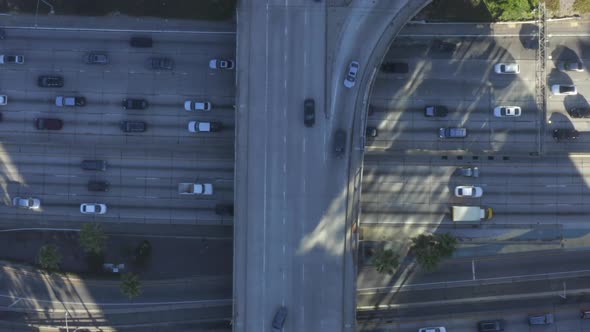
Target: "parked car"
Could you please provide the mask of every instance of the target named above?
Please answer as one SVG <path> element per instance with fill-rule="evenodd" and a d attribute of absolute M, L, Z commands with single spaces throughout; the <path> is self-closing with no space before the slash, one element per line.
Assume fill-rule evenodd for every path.
<path fill-rule="evenodd" d="M 577 130 L 569 129 L 555 129 L 553 132 L 553 137 L 555 141 L 574 140 L 578 137 L 579 133 Z"/>
<path fill-rule="evenodd" d="M 456 197 L 466 197 L 477 198 L 482 196 L 483 194 L 483 190 L 481 187 L 473 186 L 457 186 L 454 192 Z"/>
<path fill-rule="evenodd" d="M 110 263 L 104 263 L 103 265 L 103 269 L 108 272 L 117 274 L 123 272 L 125 269 L 125 264 L 123 263 L 118 264 Z"/>
<path fill-rule="evenodd" d="M 520 69 L 518 64 L 514 63 L 499 63 L 495 65 L 494 69 L 497 74 L 516 74 L 520 73 Z"/>
<path fill-rule="evenodd" d="M 465 128 L 453 127 L 449 127 L 445 128 L 440 128 L 439 131 L 439 137 L 442 138 L 465 138 L 467 135 L 467 129 Z"/>
<path fill-rule="evenodd" d="M 455 51 L 457 47 L 457 44 L 455 43 L 442 41 L 442 40 L 437 39 L 433 41 L 433 49 L 439 52 L 447 53 L 451 53 Z"/>
<path fill-rule="evenodd" d="M 574 85 L 554 84 L 556 85 L 552 85 L 551 90 L 554 95 L 575 95 L 577 94 L 577 90 L 575 86 Z"/>
<path fill-rule="evenodd" d="M 590 319 L 590 310 L 581 310 L 580 313 L 580 318 L 583 319 Z"/>
<path fill-rule="evenodd" d="M 110 187 L 110 183 L 106 181 L 88 181 L 87 185 L 87 189 L 90 191 L 105 192 L 109 191 Z"/>
<path fill-rule="evenodd" d="M 365 134 L 367 138 L 374 138 L 378 136 L 378 131 L 377 127 L 372 126 L 368 126 L 367 128 L 366 126 L 366 130 Z"/>
<path fill-rule="evenodd" d="M 577 61 L 562 61 L 557 63 L 557 69 L 560 71 L 570 71 L 583 72 L 584 68 L 582 63 Z"/>
<path fill-rule="evenodd" d="M 121 130 L 124 132 L 144 132 L 147 130 L 147 126 L 146 122 L 140 121 L 122 121 L 120 125 Z"/>
<path fill-rule="evenodd" d="M 122 107 L 125 109 L 129 109 L 130 110 L 135 109 L 142 110 L 147 108 L 148 106 L 148 102 L 144 99 L 134 99 L 131 98 L 127 99 L 123 99 L 122 103 Z"/>
<path fill-rule="evenodd" d="M 573 108 L 569 110 L 568 109 L 568 114 L 573 118 L 590 118 L 590 109 L 588 108 Z"/>
<path fill-rule="evenodd" d="M 497 117 L 517 117 L 521 116 L 521 108 L 517 106 L 499 106 L 494 109 L 494 116 Z"/>
<path fill-rule="evenodd" d="M 153 57 L 149 59 L 148 60 L 148 68 L 155 70 L 173 70 L 174 66 L 174 62 L 172 59 L 164 57 Z"/>
<path fill-rule="evenodd" d="M 434 106 L 426 106 L 424 110 L 424 113 L 425 117 L 446 117 L 448 113 L 448 109 L 444 106 L 436 105 L 432 105 Z"/>
<path fill-rule="evenodd" d="M 234 214 L 234 205 L 232 204 L 216 204 L 215 209 L 215 213 L 218 215 L 222 215 L 233 216 Z"/>
<path fill-rule="evenodd" d="M 446 328 L 444 327 L 427 327 L 425 328 L 421 328 L 417 331 L 420 332 L 446 332 Z"/>
<path fill-rule="evenodd" d="M 287 311 L 286 307 L 282 306 L 276 312 L 272 322 L 272 331 L 275 332 L 280 332 L 282 329 L 287 316 Z"/>
<path fill-rule="evenodd" d="M 304 125 L 308 127 L 312 127 L 315 123 L 315 103 L 314 99 L 309 98 L 304 100 L 304 110 L 303 115 L 304 121 Z"/>
<path fill-rule="evenodd" d="M 105 214 L 107 211 L 107 207 L 105 204 L 93 203 L 82 203 L 80 206 L 80 212 L 83 214 Z"/>
<path fill-rule="evenodd" d="M 77 106 L 81 107 L 86 105 L 86 100 L 84 97 L 76 96 L 57 96 L 55 100 L 55 105 L 59 107 L 65 107 L 63 106 L 70 107 Z"/>
<path fill-rule="evenodd" d="M 209 111 L 213 108 L 210 102 L 202 101 L 196 101 L 186 100 L 184 103 L 184 109 L 188 111 Z"/>
<path fill-rule="evenodd" d="M 153 41 L 151 37 L 139 36 L 134 36 L 136 37 L 131 37 L 130 42 L 131 47 L 142 48 L 151 48 L 153 44 Z"/>
<path fill-rule="evenodd" d="M 62 76 L 56 75 L 43 75 L 38 77 L 38 82 L 37 82 L 39 87 L 63 87 L 64 85 L 64 80 Z"/>
<path fill-rule="evenodd" d="M 35 122 L 36 129 L 41 130 L 61 130 L 63 126 L 63 121 L 59 119 L 51 118 L 37 118 Z"/>
<path fill-rule="evenodd" d="M 106 171 L 107 167 L 107 162 L 104 160 L 83 160 L 81 163 L 81 168 L 84 170 L 89 170 Z"/>
<path fill-rule="evenodd" d="M 479 171 L 478 167 L 461 167 L 460 169 L 459 167 L 459 172 L 462 176 L 469 177 L 478 177 L 479 175 Z"/>
<path fill-rule="evenodd" d="M 530 315 L 528 318 L 529 325 L 548 325 L 553 323 L 554 322 L 554 318 L 553 314 L 547 313 L 546 314 Z"/>
<path fill-rule="evenodd" d="M 345 154 L 346 140 L 347 138 L 346 131 L 342 129 L 338 129 L 335 131 L 334 140 L 334 150 L 336 157 L 340 158 L 341 157 Z"/>
<path fill-rule="evenodd" d="M 105 65 L 109 63 L 109 58 L 106 52 L 88 52 L 84 57 L 84 61 L 88 64 L 96 64 Z"/>
<path fill-rule="evenodd" d="M 0 64 L 24 64 L 24 56 L 20 55 L 0 55 Z"/>
<path fill-rule="evenodd" d="M 485 321 L 482 321 L 478 322 L 478 332 L 499 332 L 504 331 L 504 321 L 500 320 L 489 320 Z"/>
<path fill-rule="evenodd" d="M 28 198 L 14 197 L 12 201 L 14 206 L 18 208 L 28 209 L 32 210 L 36 210 L 40 208 L 41 204 L 40 199 L 36 198 Z"/>
<path fill-rule="evenodd" d="M 209 67 L 212 69 L 224 69 L 229 70 L 234 69 L 234 61 L 232 60 L 217 59 L 213 59 L 209 61 Z"/>
<path fill-rule="evenodd" d="M 385 73 L 399 73 L 401 74 L 408 73 L 409 69 L 409 67 L 407 63 L 394 62 L 386 62 L 381 64 L 380 70 Z"/>
<path fill-rule="evenodd" d="M 359 69 L 360 64 L 356 61 L 352 61 L 349 65 L 348 70 L 346 77 L 344 81 L 344 85 L 346 88 L 350 88 L 354 87 L 356 79 Z"/>
<path fill-rule="evenodd" d="M 201 132 L 217 132 L 221 130 L 222 126 L 221 122 L 209 121 L 189 121 L 188 126 L 188 131 L 192 133 Z"/>
<path fill-rule="evenodd" d="M 0 95 L 0 105 L 7 105 L 7 96 L 5 95 Z"/>

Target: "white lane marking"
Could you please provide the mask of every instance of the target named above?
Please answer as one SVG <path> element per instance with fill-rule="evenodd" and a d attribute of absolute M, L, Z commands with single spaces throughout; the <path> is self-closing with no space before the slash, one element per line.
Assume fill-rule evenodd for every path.
<path fill-rule="evenodd" d="M 549 188 L 558 187 L 563 188 L 567 186 L 565 185 L 546 185 L 545 187 Z"/>
<path fill-rule="evenodd" d="M 472 280 L 476 280 L 475 269 L 475 260 L 472 260 Z"/>
<path fill-rule="evenodd" d="M 156 199 L 160 197 L 155 196 L 134 196 L 137 198 L 141 198 L 152 199 Z"/>
<path fill-rule="evenodd" d="M 137 30 L 129 29 L 120 29 L 78 28 L 51 27 L 28 26 L 12 26 L 8 27 L 4 27 L 4 29 L 20 29 L 22 30 L 27 29 L 57 31 L 84 31 L 107 32 L 132 32 L 155 33 L 171 33 L 178 34 L 176 33 L 195 34 L 205 34 L 218 35 L 220 34 L 235 35 L 237 31 L 210 31 L 188 30 L 153 30 L 141 29 Z"/>
<path fill-rule="evenodd" d="M 78 176 L 74 175 L 63 175 L 57 174 L 53 176 L 57 177 L 61 177 L 70 178 L 74 178 Z"/>
<path fill-rule="evenodd" d="M 574 276 L 581 274 L 585 275 L 590 274 L 590 270 L 576 270 L 574 271 L 554 272 L 535 274 L 514 275 L 502 277 L 484 278 L 476 279 L 480 282 L 485 281 L 500 281 L 504 280 L 511 282 L 516 278 L 520 279 L 527 278 L 538 278 L 530 280 L 536 280 L 548 277 L 549 276 L 563 277 Z M 437 285 L 448 286 L 454 284 L 458 284 L 468 282 L 470 283 L 473 280 L 463 279 L 465 280 L 445 281 L 429 283 L 408 284 L 397 286 L 382 287 L 378 287 L 362 288 L 357 291 L 375 291 L 384 289 L 388 289 L 392 291 L 397 291 L 406 288 L 430 286 L 439 286 Z"/>
<path fill-rule="evenodd" d="M 73 193 L 69 194 L 71 193 L 54 193 L 54 195 L 63 196 L 77 196 L 77 194 Z"/>
<path fill-rule="evenodd" d="M 156 177 L 136 177 L 137 180 L 160 180 L 160 178 Z"/>

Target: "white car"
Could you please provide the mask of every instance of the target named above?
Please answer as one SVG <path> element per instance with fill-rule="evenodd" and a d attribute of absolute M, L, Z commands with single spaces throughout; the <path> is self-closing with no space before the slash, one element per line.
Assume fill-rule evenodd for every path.
<path fill-rule="evenodd" d="M 583 64 L 577 61 L 562 61 L 557 64 L 557 69 L 560 71 L 570 71 L 583 72 L 584 68 Z"/>
<path fill-rule="evenodd" d="M 495 65 L 494 69 L 497 74 L 516 74 L 520 73 L 520 69 L 518 64 L 514 63 L 499 63 Z"/>
<path fill-rule="evenodd" d="M 349 66 L 348 71 L 348 72 L 344 81 L 344 85 L 346 88 L 350 88 L 354 87 L 356 79 L 357 74 L 359 70 L 359 63 L 356 61 L 352 61 Z"/>
<path fill-rule="evenodd" d="M 184 104 L 184 107 L 186 111 L 210 111 L 212 107 L 211 103 L 210 102 L 186 100 Z"/>
<path fill-rule="evenodd" d="M 494 109 L 494 116 L 497 117 L 517 117 L 521 116 L 521 108 L 517 106 L 499 106 Z"/>
<path fill-rule="evenodd" d="M 83 214 L 105 214 L 107 211 L 107 207 L 105 204 L 93 203 L 84 203 L 80 205 L 80 212 Z"/>
<path fill-rule="evenodd" d="M 220 122 L 212 121 L 189 121 L 188 126 L 188 131 L 192 133 L 201 132 L 215 132 L 220 131 L 222 126 Z"/>
<path fill-rule="evenodd" d="M 457 186 L 455 189 L 455 196 L 458 197 L 468 197 L 477 198 L 482 196 L 483 195 L 483 191 L 481 187 L 471 186 Z"/>
<path fill-rule="evenodd" d="M 234 62 L 233 60 L 213 59 L 209 61 L 209 67 L 212 69 L 223 69 L 230 70 L 234 68 Z"/>
<path fill-rule="evenodd" d="M 13 206 L 20 208 L 35 210 L 40 208 L 40 200 L 37 198 L 24 198 L 16 197 L 14 198 L 13 199 Z"/>
<path fill-rule="evenodd" d="M 24 62 L 24 56 L 20 55 L 0 55 L 0 64 L 23 64 Z"/>
<path fill-rule="evenodd" d="M 554 84 L 556 85 L 552 85 L 551 90 L 554 95 L 575 95 L 577 94 L 577 90 L 575 86 L 573 85 Z"/>
<path fill-rule="evenodd" d="M 444 327 L 427 327 L 425 328 L 421 328 L 417 331 L 420 332 L 446 332 L 446 328 Z"/>
<path fill-rule="evenodd" d="M 7 96 L 5 95 L 0 95 L 0 105 L 7 105 Z"/>

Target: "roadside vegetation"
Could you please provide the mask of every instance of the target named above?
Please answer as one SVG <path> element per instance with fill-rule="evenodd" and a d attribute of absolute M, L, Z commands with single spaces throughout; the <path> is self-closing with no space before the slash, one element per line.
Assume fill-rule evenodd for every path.
<path fill-rule="evenodd" d="M 50 273 L 58 272 L 60 267 L 61 259 L 61 255 L 58 250 L 56 246 L 52 244 L 48 244 L 41 247 L 38 254 L 37 258 L 37 262 L 41 268 L 45 270 Z"/>
<path fill-rule="evenodd" d="M 399 265 L 400 254 L 391 249 L 378 249 L 373 255 L 372 260 L 376 270 L 380 273 L 385 274 L 385 273 L 389 274 L 393 274 L 395 270 Z"/>
<path fill-rule="evenodd" d="M 171 19 L 229 20 L 234 16 L 237 0 L 168 0 L 164 1 L 158 0 L 103 0 L 99 1 L 93 0 L 51 0 L 55 15 L 102 16 L 125 15 L 136 17 L 155 17 Z M 14 0 L 10 1 L 0 1 L 0 13 L 24 13 L 35 14 L 37 10 L 37 1 L 25 0 Z M 40 14 L 45 15 L 50 11 L 50 7 L 41 2 L 38 9 Z"/>
<path fill-rule="evenodd" d="M 437 21 L 485 22 L 520 21 L 534 20 L 539 2 L 539 0 L 433 0 L 416 18 L 420 20 Z M 560 0 L 545 0 L 545 2 L 549 17 L 562 17 L 590 13 L 590 0 L 575 0 L 573 6 L 573 12 L 560 12 Z"/>
<path fill-rule="evenodd" d="M 412 243 L 411 250 L 421 268 L 427 271 L 433 271 L 439 264 L 442 260 L 451 257 L 455 250 L 458 240 L 451 234 L 446 233 L 444 234 L 421 234 L 411 239 Z"/>

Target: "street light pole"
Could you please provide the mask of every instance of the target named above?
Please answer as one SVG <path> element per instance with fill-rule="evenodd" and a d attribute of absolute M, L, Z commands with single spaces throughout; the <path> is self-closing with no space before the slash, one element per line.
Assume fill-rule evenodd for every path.
<path fill-rule="evenodd" d="M 65 314 L 65 320 L 66 328 L 66 332 L 69 332 L 68 321 L 68 313 L 66 309 Z"/>

